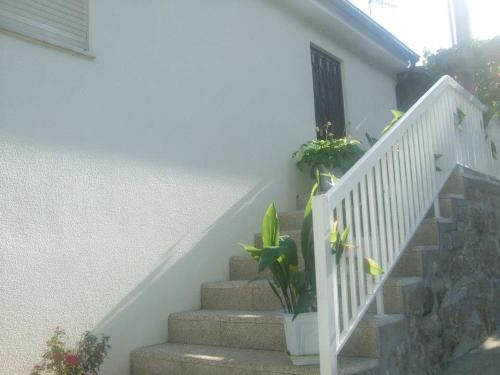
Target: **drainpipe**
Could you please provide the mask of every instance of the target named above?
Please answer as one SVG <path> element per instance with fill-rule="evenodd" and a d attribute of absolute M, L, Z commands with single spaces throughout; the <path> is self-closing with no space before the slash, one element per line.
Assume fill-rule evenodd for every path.
<path fill-rule="evenodd" d="M 463 52 L 466 63 L 461 73 L 459 78 L 463 86 L 470 92 L 474 94 L 476 89 L 473 80 L 473 76 L 471 64 L 472 59 L 471 44 L 472 39 L 471 37 L 470 18 L 468 6 L 468 0 L 448 0 L 450 25 L 453 47 L 459 47 Z"/>
<path fill-rule="evenodd" d="M 450 23 L 452 38 L 453 46 L 460 45 L 467 45 L 471 42 L 471 37 L 470 20 L 468 6 L 468 0 L 449 0 L 448 3 L 449 7 Z"/>

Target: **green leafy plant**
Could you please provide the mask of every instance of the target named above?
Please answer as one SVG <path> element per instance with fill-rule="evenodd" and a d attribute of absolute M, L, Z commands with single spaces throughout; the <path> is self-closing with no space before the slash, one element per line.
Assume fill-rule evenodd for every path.
<path fill-rule="evenodd" d="M 404 112 L 397 110 L 391 110 L 393 117 L 389 123 L 385 126 L 382 132 L 384 134 L 392 128 L 405 114 Z"/>
<path fill-rule="evenodd" d="M 317 172 L 323 168 L 329 169 L 338 168 L 344 173 L 352 167 L 355 163 L 364 153 L 360 146 L 360 142 L 350 137 L 345 137 L 336 139 L 331 131 L 332 125 L 329 121 L 325 126 L 315 129 L 318 135 L 318 139 L 308 141 L 300 146 L 299 149 L 292 154 L 292 158 L 295 162 L 300 171 L 304 170 L 304 167 L 308 167 L 310 172 L 311 178 L 315 179 Z"/>
<path fill-rule="evenodd" d="M 298 268 L 298 257 L 296 244 L 290 237 L 280 235 L 280 228 L 277 210 L 274 202 L 270 204 L 265 213 L 262 222 L 262 248 L 258 248 L 250 245 L 241 244 L 246 251 L 258 262 L 258 269 L 260 273 L 269 268 L 274 278 L 268 282 L 279 300 L 284 310 L 289 313 L 294 313 L 296 309 L 298 296 L 301 288 L 301 277 Z"/>
<path fill-rule="evenodd" d="M 406 113 L 398 110 L 391 110 L 393 117 L 390 122 L 386 125 L 382 131 L 382 134 L 384 134 L 392 128 L 405 114 Z M 365 138 L 366 136 L 369 145 L 372 146 L 378 141 L 378 138 L 372 137 L 369 133 L 365 133 Z"/>
<path fill-rule="evenodd" d="M 457 108 L 457 119 L 458 125 L 461 125 L 464 121 L 466 117 L 466 113 L 464 112 L 459 108 Z"/>
<path fill-rule="evenodd" d="M 302 170 L 307 166 L 309 168 L 312 179 L 318 170 L 322 167 L 329 169 L 336 168 L 340 169 L 344 173 L 348 170 L 360 159 L 364 152 L 361 148 L 358 140 L 347 137 L 338 139 L 318 140 L 311 140 L 300 146 L 299 150 L 295 151 L 292 156 L 298 168 Z"/>
<path fill-rule="evenodd" d="M 259 264 L 258 271 L 262 272 L 269 268 L 272 275 L 272 280 L 268 280 L 273 291 L 279 300 L 285 312 L 294 314 L 294 319 L 298 314 L 317 310 L 315 261 L 314 256 L 314 243 L 312 213 L 312 198 L 319 192 L 317 180 L 312 189 L 304 213 L 304 218 L 301 229 L 301 248 L 304 265 L 304 269 L 299 271 L 297 247 L 295 243 L 290 237 L 281 235 L 278 215 L 275 203 L 271 203 L 267 209 L 262 222 L 262 249 L 255 246 L 240 244 Z M 347 243 L 349 228 L 340 233 L 335 222 L 332 229 L 330 244 L 332 253 L 336 258 L 338 263 L 344 251 L 355 248 Z M 365 272 L 374 276 L 382 274 L 383 271 L 376 261 L 365 257 Z"/>
<path fill-rule="evenodd" d="M 374 145 L 378 140 L 378 138 L 373 137 L 367 132 L 366 131 L 365 136 L 366 138 L 368 143 L 370 146 L 370 147 Z"/>
<path fill-rule="evenodd" d="M 439 154 L 434 154 L 434 159 L 436 164 L 435 168 L 436 172 L 440 172 L 444 171 L 437 165 L 437 163 L 443 156 L 443 154 L 437 153 Z"/>
<path fill-rule="evenodd" d="M 47 343 L 46 349 L 42 356 L 42 361 L 34 366 L 30 375 L 43 375 L 47 374 L 58 375 L 97 375 L 101 366 L 108 354 L 110 347 L 109 342 L 110 338 L 106 336 L 97 337 L 89 332 L 85 332 L 81 339 L 77 344 L 75 348 L 66 349 L 66 335 L 64 331 L 57 327 L 52 337 Z"/>

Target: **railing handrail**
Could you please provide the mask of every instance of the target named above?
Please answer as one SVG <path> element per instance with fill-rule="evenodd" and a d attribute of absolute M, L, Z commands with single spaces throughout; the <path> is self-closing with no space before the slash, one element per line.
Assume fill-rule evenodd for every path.
<path fill-rule="evenodd" d="M 334 197 L 342 196 L 342 192 L 352 179 L 357 180 L 364 171 L 358 167 L 376 160 L 392 145 L 391 140 L 398 137 L 402 133 L 412 124 L 412 121 L 425 111 L 435 98 L 439 96 L 448 86 L 454 89 L 468 100 L 477 106 L 481 111 L 485 112 L 487 107 L 449 76 L 445 75 L 438 80 L 401 118 L 398 122 L 377 141 L 350 169 L 340 180 L 340 181 L 325 193 L 332 209 L 337 202 Z"/>
<path fill-rule="evenodd" d="M 383 303 L 382 292 L 384 284 L 430 208 L 434 205 L 436 216 L 439 216 L 438 195 L 457 163 L 473 167 L 498 178 L 500 169 L 489 143 L 482 120 L 483 112 L 488 108 L 449 76 L 444 76 L 387 132 L 365 154 L 329 191 L 313 198 L 313 215 L 320 351 L 321 375 L 337 374 L 337 355 L 367 311 L 371 303 L 376 299 L 378 312 L 383 315 Z M 348 240 L 355 245 L 356 251 L 345 252 L 338 258 L 332 255 L 330 241 L 333 221 L 337 221 L 340 228 L 351 228 Z M 373 258 L 384 267 L 385 274 L 373 277 L 364 275 L 363 257 Z"/>

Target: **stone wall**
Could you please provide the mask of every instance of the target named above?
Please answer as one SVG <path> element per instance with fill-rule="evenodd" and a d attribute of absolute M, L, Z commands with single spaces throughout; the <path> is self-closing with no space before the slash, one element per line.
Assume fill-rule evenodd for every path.
<path fill-rule="evenodd" d="M 441 201 L 441 215 L 454 218 L 452 226 L 440 226 L 439 239 L 439 250 L 424 252 L 422 259 L 424 263 L 424 288 L 415 292 L 410 303 L 413 308 L 408 318 L 410 337 L 409 359 L 402 374 L 438 374 L 452 360 L 463 355 L 486 339 L 500 324 L 500 182 L 490 180 L 467 169 L 457 168 L 445 187 Z"/>

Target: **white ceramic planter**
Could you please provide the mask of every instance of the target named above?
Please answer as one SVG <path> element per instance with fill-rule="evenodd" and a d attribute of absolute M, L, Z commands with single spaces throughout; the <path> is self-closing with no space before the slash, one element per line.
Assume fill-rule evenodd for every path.
<path fill-rule="evenodd" d="M 299 314 L 295 320 L 293 320 L 293 314 L 283 314 L 284 318 L 285 337 L 288 351 L 292 362 L 296 365 L 310 365 L 319 363 L 319 351 L 318 328 L 318 320 L 316 312 Z"/>

